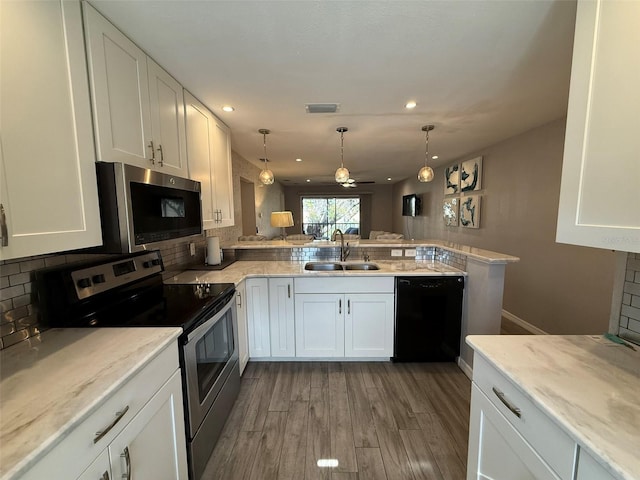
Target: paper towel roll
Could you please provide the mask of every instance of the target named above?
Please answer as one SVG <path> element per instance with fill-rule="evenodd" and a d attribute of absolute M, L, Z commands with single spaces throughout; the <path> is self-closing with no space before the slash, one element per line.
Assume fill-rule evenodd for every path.
<path fill-rule="evenodd" d="M 206 265 L 219 265 L 221 262 L 221 254 L 219 241 L 219 237 L 207 237 L 207 246 Z"/>

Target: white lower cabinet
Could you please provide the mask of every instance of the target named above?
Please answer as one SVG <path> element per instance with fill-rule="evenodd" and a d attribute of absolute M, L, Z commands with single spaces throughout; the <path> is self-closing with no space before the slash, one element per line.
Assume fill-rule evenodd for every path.
<path fill-rule="evenodd" d="M 293 357 L 296 355 L 295 332 L 293 282 L 292 278 L 276 278 L 268 278 L 269 303 L 271 357 Z"/>
<path fill-rule="evenodd" d="M 249 356 L 252 358 L 271 357 L 269 309 L 269 287 L 267 278 L 250 278 L 246 280 L 246 306 L 249 347 Z"/>
<path fill-rule="evenodd" d="M 615 480 L 615 477 L 605 470 L 605 468 L 587 452 L 583 449 L 580 449 L 575 480 Z"/>
<path fill-rule="evenodd" d="M 295 321 L 296 357 L 344 357 L 344 295 L 340 294 L 331 293 L 327 294 L 295 294 Z"/>
<path fill-rule="evenodd" d="M 181 391 L 182 386 L 180 371 L 176 371 L 172 377 L 111 443 L 109 447 L 109 454 L 111 461 L 112 478 L 167 479 L 187 479 L 186 459 L 183 442 L 174 442 L 178 438 L 184 439 L 184 422 Z"/>
<path fill-rule="evenodd" d="M 236 305 L 238 336 L 239 365 L 240 374 L 241 376 L 248 362 L 249 358 L 248 333 L 247 326 L 246 290 L 246 284 L 244 280 L 236 286 Z"/>
<path fill-rule="evenodd" d="M 140 371 L 112 394 L 92 413 L 57 442 L 50 451 L 22 476 L 20 480 L 40 480 L 45 478 L 91 480 L 131 478 L 139 479 L 188 480 L 187 459 L 181 375 L 178 357 L 177 341 L 163 350 Z"/>
<path fill-rule="evenodd" d="M 394 301 L 394 277 L 347 278 L 343 277 L 307 278 L 295 278 L 295 321 L 296 357 L 374 357 L 378 358 L 391 357 L 393 353 Z"/>
<path fill-rule="evenodd" d="M 474 383 L 472 387 L 472 400 L 470 422 L 469 456 L 467 466 L 467 480 L 483 480 L 487 479 L 500 480 L 558 480 L 559 478 L 482 392 Z"/>

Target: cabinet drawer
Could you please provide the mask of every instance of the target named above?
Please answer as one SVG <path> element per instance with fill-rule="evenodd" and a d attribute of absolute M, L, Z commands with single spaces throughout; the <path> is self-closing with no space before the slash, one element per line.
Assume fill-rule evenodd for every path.
<path fill-rule="evenodd" d="M 563 480 L 572 480 L 576 447 L 576 443 L 554 423 L 539 409 L 508 379 L 492 366 L 482 356 L 474 355 L 473 381 L 498 409 L 556 473 Z"/>
<path fill-rule="evenodd" d="M 22 480 L 37 480 L 45 478 L 76 478 L 93 462 L 115 437 L 134 417 L 179 367 L 178 358 L 178 344 L 174 342 L 166 348 L 155 358 L 120 388 L 103 401 L 86 419 L 78 419 L 80 423 L 22 477 Z M 117 419 L 116 414 L 123 411 L 128 408 L 117 423 L 95 443 L 96 432 L 103 431 Z"/>
<path fill-rule="evenodd" d="M 300 293 L 394 293 L 394 277 L 369 277 L 365 278 L 361 277 L 356 278 L 354 277 L 335 276 L 337 277 L 311 278 L 305 277 L 295 278 L 295 292 Z"/>

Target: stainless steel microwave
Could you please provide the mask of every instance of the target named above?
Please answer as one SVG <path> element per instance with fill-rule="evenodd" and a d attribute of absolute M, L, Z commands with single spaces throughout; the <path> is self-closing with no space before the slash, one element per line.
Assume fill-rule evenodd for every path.
<path fill-rule="evenodd" d="M 147 249 L 149 245 L 157 242 L 202 234 L 201 186 L 199 182 L 121 163 L 96 162 L 101 221 L 103 236 L 103 247 L 99 249 L 107 253 L 126 253 Z"/>

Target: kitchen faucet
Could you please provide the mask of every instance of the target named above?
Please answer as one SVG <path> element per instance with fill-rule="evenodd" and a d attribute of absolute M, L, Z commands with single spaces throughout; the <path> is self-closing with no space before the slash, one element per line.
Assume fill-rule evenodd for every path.
<path fill-rule="evenodd" d="M 350 253 L 350 251 L 347 242 L 347 247 L 345 248 L 344 236 L 342 231 L 339 229 L 337 229 L 333 232 L 332 237 L 335 240 L 336 233 L 340 235 L 341 242 L 340 253 L 340 261 L 346 261 L 346 260 Z"/>

